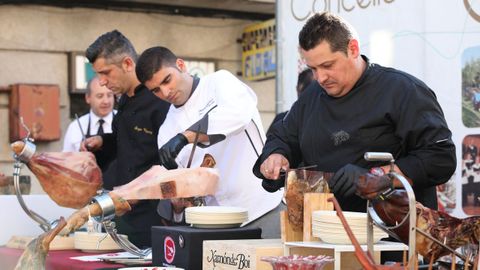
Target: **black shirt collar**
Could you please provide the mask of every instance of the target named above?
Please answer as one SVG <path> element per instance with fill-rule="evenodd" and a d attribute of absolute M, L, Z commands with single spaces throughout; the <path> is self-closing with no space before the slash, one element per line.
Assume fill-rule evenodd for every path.
<path fill-rule="evenodd" d="M 176 108 L 182 107 L 187 101 L 188 103 L 188 101 L 193 94 L 197 87 L 200 81 L 200 78 L 196 76 L 193 76 L 193 80 L 192 87 L 190 94 L 187 100 L 184 104 L 178 106 L 174 105 L 175 109 Z"/>

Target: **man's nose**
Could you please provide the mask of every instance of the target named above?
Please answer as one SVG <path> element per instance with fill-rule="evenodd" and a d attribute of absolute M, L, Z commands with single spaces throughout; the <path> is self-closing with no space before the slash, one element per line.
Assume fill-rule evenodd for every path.
<path fill-rule="evenodd" d="M 319 83 L 320 84 L 321 84 L 327 81 L 328 77 L 326 73 L 327 72 L 320 71 L 322 70 L 318 70 L 313 74 L 315 74 L 315 78 Z"/>
<path fill-rule="evenodd" d="M 171 91 L 170 88 L 166 87 L 160 87 L 160 89 L 162 93 L 165 97 L 169 97 L 167 96 L 169 95 Z"/>

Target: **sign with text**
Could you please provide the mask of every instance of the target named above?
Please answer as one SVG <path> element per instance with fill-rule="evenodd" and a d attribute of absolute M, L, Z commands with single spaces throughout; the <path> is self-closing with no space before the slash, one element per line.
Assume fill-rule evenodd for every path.
<path fill-rule="evenodd" d="M 274 77 L 276 70 L 275 47 L 275 33 L 276 29 L 275 24 L 275 20 L 273 19 L 246 27 L 242 35 L 242 73 L 244 78 L 248 80 L 261 80 Z"/>
<path fill-rule="evenodd" d="M 298 52 L 298 34 L 309 17 L 318 12 L 329 11 L 337 14 L 348 20 L 356 28 L 360 41 L 360 52 L 370 58 L 371 62 L 395 68 L 409 73 L 423 81 L 434 91 L 438 100 L 441 105 L 457 148 L 457 170 L 449 182 L 437 187 L 440 209 L 458 216 L 480 215 L 480 53 L 480 2 L 472 0 L 454 1 L 443 1 L 427 0 L 423 1 L 383 0 L 354 1 L 346 0 L 331 1 L 298 0 L 278 1 L 277 23 L 278 33 L 277 43 L 278 53 L 278 89 L 279 96 L 277 102 L 281 107 L 278 111 L 288 110 L 297 98 L 295 88 L 297 75 L 305 66 Z"/>

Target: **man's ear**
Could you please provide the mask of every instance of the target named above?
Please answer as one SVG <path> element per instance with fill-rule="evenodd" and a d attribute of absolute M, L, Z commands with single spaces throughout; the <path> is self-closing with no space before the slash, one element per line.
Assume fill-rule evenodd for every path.
<path fill-rule="evenodd" d="M 351 39 L 348 44 L 348 51 L 349 55 L 351 55 L 355 58 L 359 56 L 360 54 L 359 43 L 357 39 Z"/>
<path fill-rule="evenodd" d="M 183 59 L 179 58 L 177 58 L 176 63 L 177 67 L 183 72 L 187 72 L 187 68 L 185 63 Z"/>
<path fill-rule="evenodd" d="M 90 94 L 85 94 L 85 102 L 90 105 Z"/>
<path fill-rule="evenodd" d="M 122 61 L 122 68 L 128 72 L 132 72 L 131 71 L 135 72 L 135 64 L 132 58 L 128 56 L 125 56 Z"/>

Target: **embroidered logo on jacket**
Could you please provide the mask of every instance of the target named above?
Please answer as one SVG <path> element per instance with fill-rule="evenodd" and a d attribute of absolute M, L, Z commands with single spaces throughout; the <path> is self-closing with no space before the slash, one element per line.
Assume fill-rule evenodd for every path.
<path fill-rule="evenodd" d="M 147 134 L 152 135 L 153 133 L 152 131 L 146 128 L 141 128 L 137 126 L 136 127 L 135 125 L 134 130 L 138 132 L 143 132 Z"/>
<path fill-rule="evenodd" d="M 201 116 L 205 114 L 207 112 L 208 112 L 211 107 L 215 104 L 215 100 L 213 99 L 212 99 L 207 102 L 207 103 L 203 108 L 199 109 L 199 116 Z"/>
<path fill-rule="evenodd" d="M 343 130 L 333 133 L 331 137 L 335 146 L 339 146 L 340 145 L 344 142 L 348 141 L 350 138 L 350 134 L 349 134 Z"/>

